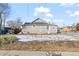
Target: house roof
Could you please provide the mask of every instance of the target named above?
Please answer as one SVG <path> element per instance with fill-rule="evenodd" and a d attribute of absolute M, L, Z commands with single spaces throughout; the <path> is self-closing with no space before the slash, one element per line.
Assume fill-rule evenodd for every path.
<path fill-rule="evenodd" d="M 34 25 L 40 26 L 39 25 L 41 26 L 50 25 L 56 26 L 58 25 L 50 24 L 44 20 L 39 18 L 37 18 L 37 19 L 30 23 L 27 22 L 21 26 L 23 26 Z"/>
<path fill-rule="evenodd" d="M 31 23 L 42 23 L 45 24 L 43 23 L 47 24 L 49 23 L 44 20 L 40 18 L 38 18 Z"/>

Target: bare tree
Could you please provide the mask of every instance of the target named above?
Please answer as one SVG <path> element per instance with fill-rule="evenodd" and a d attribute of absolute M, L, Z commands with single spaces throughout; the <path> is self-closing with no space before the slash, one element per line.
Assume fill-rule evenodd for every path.
<path fill-rule="evenodd" d="M 16 28 L 21 28 L 22 24 L 21 19 L 17 18 L 19 19 L 8 21 L 7 20 L 7 25 L 11 28 L 15 29 Z"/>
<path fill-rule="evenodd" d="M 4 23 L 3 25 L 5 26 L 5 18 L 9 15 L 10 9 L 8 3 L 0 3 L 0 30 L 2 27 L 2 23 Z"/>
<path fill-rule="evenodd" d="M 21 19 L 18 18 L 18 19 L 12 21 L 12 20 L 7 22 L 8 26 L 13 29 L 15 34 L 19 33 L 21 30 L 21 28 L 22 24 Z"/>
<path fill-rule="evenodd" d="M 77 23 L 76 26 L 76 30 L 79 31 L 79 23 Z"/>

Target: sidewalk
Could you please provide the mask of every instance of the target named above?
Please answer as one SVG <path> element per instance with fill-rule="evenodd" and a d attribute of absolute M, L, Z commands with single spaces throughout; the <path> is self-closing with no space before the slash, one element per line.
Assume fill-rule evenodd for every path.
<path fill-rule="evenodd" d="M 1 50 L 0 52 L 0 56 L 79 56 L 79 52 L 49 52 L 37 51 L 19 51 L 9 50 L 11 51 L 7 50 L 9 51 Z"/>

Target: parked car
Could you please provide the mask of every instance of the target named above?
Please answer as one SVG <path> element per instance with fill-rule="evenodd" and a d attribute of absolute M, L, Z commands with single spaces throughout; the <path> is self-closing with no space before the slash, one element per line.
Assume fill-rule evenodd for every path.
<path fill-rule="evenodd" d="M 8 27 L 4 27 L 6 28 L 0 30 L 0 34 L 5 34 L 10 33 L 8 34 L 13 34 L 14 30 Z"/>
<path fill-rule="evenodd" d="M 17 29 L 8 28 L 10 27 L 6 27 L 2 30 L 0 30 L 0 34 L 17 34 L 21 32 L 21 29 L 15 28 Z"/>

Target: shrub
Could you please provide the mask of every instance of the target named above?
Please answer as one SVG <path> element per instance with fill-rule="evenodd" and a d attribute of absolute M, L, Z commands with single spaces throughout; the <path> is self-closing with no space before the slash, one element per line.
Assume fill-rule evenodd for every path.
<path fill-rule="evenodd" d="M 17 34 L 21 32 L 21 29 L 17 28 L 14 29 L 14 34 Z"/>
<path fill-rule="evenodd" d="M 0 38 L 0 45 L 4 44 L 11 43 L 15 41 L 16 41 L 16 37 L 13 35 L 1 35 Z"/>
<path fill-rule="evenodd" d="M 77 31 L 79 31 L 79 23 L 77 23 L 76 28 Z"/>

